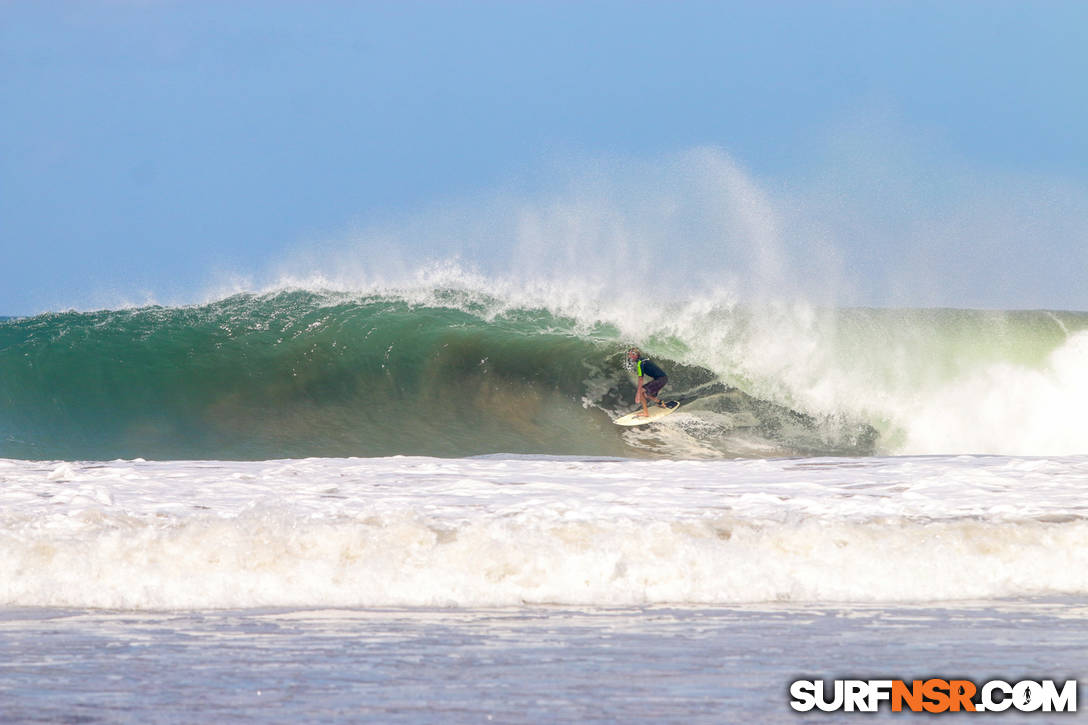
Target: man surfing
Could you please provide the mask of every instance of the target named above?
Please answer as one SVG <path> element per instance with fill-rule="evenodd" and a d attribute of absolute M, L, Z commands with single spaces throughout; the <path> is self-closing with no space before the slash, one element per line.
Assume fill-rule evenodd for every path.
<path fill-rule="evenodd" d="M 634 369 L 637 379 L 637 390 L 635 400 L 636 404 L 642 403 L 643 411 L 636 417 L 648 417 L 648 400 L 653 400 L 661 407 L 668 407 L 657 396 L 668 381 L 667 374 L 648 357 L 643 357 L 637 347 L 631 347 L 627 353 L 628 359 Z M 651 378 L 650 382 L 644 383 L 647 376 Z"/>

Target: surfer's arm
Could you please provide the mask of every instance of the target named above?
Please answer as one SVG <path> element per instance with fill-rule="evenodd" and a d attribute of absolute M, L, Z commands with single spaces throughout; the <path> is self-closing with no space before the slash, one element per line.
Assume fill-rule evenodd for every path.
<path fill-rule="evenodd" d="M 637 379 L 637 388 L 635 400 L 635 404 L 642 402 L 644 394 L 643 390 L 644 382 L 644 376 L 639 376 Z"/>

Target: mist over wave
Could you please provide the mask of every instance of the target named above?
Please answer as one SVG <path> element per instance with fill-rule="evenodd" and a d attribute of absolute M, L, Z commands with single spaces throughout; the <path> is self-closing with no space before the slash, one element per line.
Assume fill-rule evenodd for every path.
<path fill-rule="evenodd" d="M 697 149 L 648 163 L 614 164 L 567 179 L 559 192 L 455 203 L 335 242 L 309 245 L 258 282 L 240 278 L 199 304 L 56 313 L 0 322 L 0 456 L 36 458 L 275 458 L 289 456 L 465 455 L 507 453 L 695 457 L 907 453 L 1070 454 L 1088 450 L 1080 413 L 1088 404 L 1088 313 L 844 306 L 851 296 L 840 252 L 824 235 L 798 226 L 801 217 L 719 150 Z M 618 431 L 609 419 L 632 408 L 634 390 L 620 353 L 634 343 L 661 362 L 671 377 L 666 395 L 684 400 L 682 410 L 650 428 Z"/>

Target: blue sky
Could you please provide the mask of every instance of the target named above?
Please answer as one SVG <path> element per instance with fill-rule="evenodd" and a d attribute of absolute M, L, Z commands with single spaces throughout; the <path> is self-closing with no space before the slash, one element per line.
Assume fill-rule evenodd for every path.
<path fill-rule="evenodd" d="M 1076 2 L 586 2 L 310 3 L 296 2 L 6 2 L 0 10 L 0 315 L 147 300 L 185 300 L 226 275 L 257 278 L 303 251 L 354 234 L 352 252 L 367 257 L 368 229 L 394 229 L 404 257 L 499 255 L 498 248 L 470 238 L 476 222 L 455 226 L 462 239 L 435 241 L 441 230 L 421 231 L 441 208 L 480 218 L 535 204 L 544 209 L 607 180 L 611 202 L 630 228 L 649 222 L 614 190 L 632 187 L 641 204 L 657 190 L 724 164 L 745 179 L 773 212 L 778 246 L 799 279 L 811 262 L 841 280 L 840 303 L 1088 309 L 1088 74 L 1088 3 Z M 656 229 L 652 243 L 686 249 L 677 237 L 717 213 L 705 199 L 687 224 Z M 499 197 L 519 199 L 517 206 L 495 205 Z"/>

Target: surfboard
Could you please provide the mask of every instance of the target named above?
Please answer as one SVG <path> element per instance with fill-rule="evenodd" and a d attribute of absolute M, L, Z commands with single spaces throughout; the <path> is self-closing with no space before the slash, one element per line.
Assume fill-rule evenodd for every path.
<path fill-rule="evenodd" d="M 640 415 L 642 411 L 641 406 L 638 410 L 613 420 L 615 424 L 623 426 L 636 426 L 645 424 L 655 422 L 677 410 L 680 406 L 679 401 L 667 401 L 665 409 L 656 405 L 651 405 L 648 409 L 648 415 L 644 417 Z"/>

